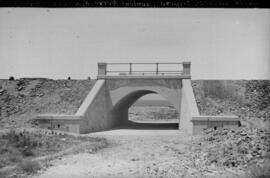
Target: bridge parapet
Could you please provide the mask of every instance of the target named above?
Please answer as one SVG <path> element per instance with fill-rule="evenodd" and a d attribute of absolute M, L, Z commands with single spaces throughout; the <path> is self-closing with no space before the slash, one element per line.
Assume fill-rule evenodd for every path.
<path fill-rule="evenodd" d="M 97 79 L 121 78 L 175 78 L 190 79 L 191 77 L 191 63 L 189 62 L 175 63 L 157 63 L 159 62 L 153 63 L 109 63 L 99 62 L 98 65 L 98 74 Z"/>

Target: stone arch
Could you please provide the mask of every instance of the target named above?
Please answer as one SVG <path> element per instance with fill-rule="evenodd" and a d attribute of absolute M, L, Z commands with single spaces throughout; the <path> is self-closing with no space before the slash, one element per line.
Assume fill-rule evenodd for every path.
<path fill-rule="evenodd" d="M 117 102 L 113 108 L 115 109 L 120 108 L 128 108 L 134 104 L 138 99 L 145 95 L 152 93 L 156 93 L 156 92 L 148 90 L 139 90 L 131 92 L 123 97 Z"/>
<path fill-rule="evenodd" d="M 153 93 L 159 94 L 161 96 L 173 105 L 176 110 L 178 111 L 180 117 L 180 91 L 171 89 L 164 86 L 160 86 L 154 87 L 155 86 L 134 87 L 135 86 L 130 87 L 126 86 L 127 87 L 121 87 L 113 91 L 111 91 L 112 104 L 112 108 L 111 112 L 114 119 L 120 121 L 124 122 L 128 120 L 128 111 L 129 107 L 133 105 L 138 99 L 145 95 Z"/>

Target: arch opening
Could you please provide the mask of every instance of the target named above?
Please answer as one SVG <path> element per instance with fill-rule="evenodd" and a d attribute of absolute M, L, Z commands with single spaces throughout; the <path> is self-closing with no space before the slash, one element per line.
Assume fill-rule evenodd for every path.
<path fill-rule="evenodd" d="M 114 106 L 113 111 L 114 118 L 117 119 L 117 123 L 121 123 L 117 127 L 125 128 L 134 129 L 179 129 L 179 114 L 178 110 L 174 107 L 173 103 L 164 97 L 156 91 L 146 90 L 138 90 L 130 93 L 125 96 Z M 152 101 L 147 99 L 147 95 L 152 95 L 152 97 L 160 96 Z"/>

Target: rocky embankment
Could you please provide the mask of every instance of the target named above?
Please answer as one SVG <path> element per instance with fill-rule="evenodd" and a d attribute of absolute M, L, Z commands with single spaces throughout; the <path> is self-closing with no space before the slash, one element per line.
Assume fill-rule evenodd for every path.
<path fill-rule="evenodd" d="M 244 124 L 248 123 L 257 127 L 268 129 L 270 129 L 270 81 L 268 80 L 207 80 L 193 80 L 192 84 L 200 114 L 205 115 L 228 115 L 232 114 L 236 115 L 240 117 Z"/>
<path fill-rule="evenodd" d="M 208 81 L 193 81 L 192 83 L 200 114 L 205 115 L 220 115 L 233 114 L 239 116 L 243 126 L 236 130 L 226 130 L 228 129 L 218 130 L 208 129 L 199 139 L 194 141 L 193 146 L 193 150 L 196 154 L 191 154 L 194 160 L 198 159 L 201 164 L 197 166 L 205 168 L 210 165 L 212 167 L 228 167 L 242 170 L 246 173 L 245 177 L 270 177 L 270 123 L 270 81 L 259 81 L 255 80 L 251 81 L 220 81 L 210 80 Z"/>
<path fill-rule="evenodd" d="M 246 171 L 246 177 L 269 177 L 270 163 L 270 144 L 269 125 L 265 124 L 270 120 L 270 81 L 201 81 L 192 81 L 194 91 L 199 110 L 202 115 L 211 115 L 234 114 L 241 118 L 243 126 L 236 130 L 206 130 L 205 134 L 195 138 L 191 144 L 190 151 L 185 154 L 189 162 L 184 164 L 203 172 L 213 172 L 218 169 L 227 168 Z M 31 124 L 29 121 L 37 114 L 42 113 L 56 113 L 71 114 L 75 113 L 92 87 L 95 81 L 83 80 L 62 80 L 40 79 L 21 79 L 17 80 L 0 80 L 0 128 L 21 127 L 25 127 Z"/>
<path fill-rule="evenodd" d="M 206 130 L 204 135 L 200 136 L 194 140 L 191 148 L 189 153 L 191 158 L 195 162 L 194 164 L 197 169 L 202 169 L 202 171 L 208 171 L 204 169 L 209 167 L 213 170 L 219 168 L 226 168 L 243 171 L 245 173 L 245 177 L 250 177 L 254 178 L 257 177 L 270 176 L 270 133 L 260 129 L 252 128 L 248 128 L 244 127 L 239 129 L 231 130 L 226 129 L 220 130 L 216 130 L 210 129 Z"/>
<path fill-rule="evenodd" d="M 33 79 L 24 78 L 16 80 L 0 80 L 0 128 L 18 127 L 22 127 L 29 126 L 29 121 L 37 114 L 44 113 L 67 114 L 71 114 L 75 113 L 92 87 L 95 81 L 91 80 L 66 80 L 38 79 Z"/>
<path fill-rule="evenodd" d="M 0 80 L 0 127 L 21 126 L 27 125 L 29 120 L 36 114 L 42 113 L 71 114 L 75 113 L 86 96 L 93 86 L 95 82 L 94 80 L 57 80 L 38 78 L 24 78 L 16 80 Z M 245 80 L 223 81 L 219 80 L 193 80 L 192 83 L 199 110 L 202 115 L 211 115 L 234 114 L 238 116 L 243 120 L 250 121 L 254 121 L 259 125 L 263 126 L 265 120 L 269 120 L 270 116 L 270 81 L 263 81 L 253 80 L 249 81 Z"/>

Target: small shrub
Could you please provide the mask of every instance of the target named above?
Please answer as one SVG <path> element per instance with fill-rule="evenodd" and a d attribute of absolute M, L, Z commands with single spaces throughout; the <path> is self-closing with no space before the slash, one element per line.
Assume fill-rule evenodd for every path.
<path fill-rule="evenodd" d="M 12 76 L 10 76 L 9 79 L 11 81 L 15 80 L 16 79 Z"/>
<path fill-rule="evenodd" d="M 22 154 L 27 157 L 30 156 L 34 156 L 34 154 L 32 150 L 33 149 L 26 147 L 28 148 L 24 148 L 22 151 Z"/>
<path fill-rule="evenodd" d="M 41 167 L 40 164 L 36 161 L 26 160 L 19 164 L 19 168 L 25 172 L 29 174 L 31 174 L 36 173 L 39 169 L 40 171 Z"/>
<path fill-rule="evenodd" d="M 19 162 L 23 159 L 22 158 L 20 154 L 10 154 L 9 156 L 9 160 L 12 162 L 17 163 L 15 162 Z"/>

